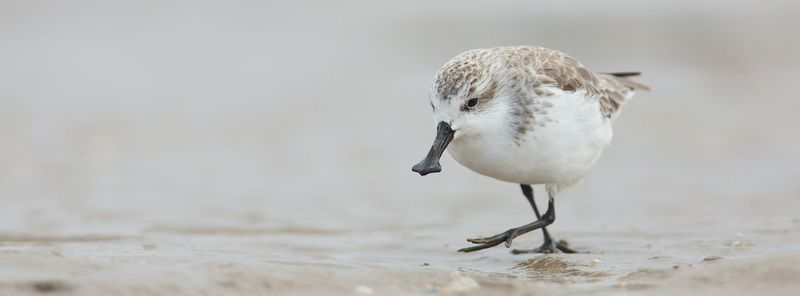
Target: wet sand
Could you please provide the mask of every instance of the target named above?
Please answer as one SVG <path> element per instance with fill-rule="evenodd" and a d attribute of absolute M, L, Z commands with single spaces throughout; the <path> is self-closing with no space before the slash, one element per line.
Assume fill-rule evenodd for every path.
<path fill-rule="evenodd" d="M 300 295 L 327 294 L 360 295 L 614 295 L 623 293 L 654 295 L 788 295 L 800 288 L 800 147 L 794 74 L 800 66 L 796 3 L 724 2 L 701 4 L 687 1 L 656 7 L 632 1 L 618 3 L 623 9 L 564 2 L 543 7 L 530 3 L 510 3 L 506 6 L 467 6 L 456 12 L 444 3 L 411 2 L 395 7 L 369 3 L 345 5 L 323 3 L 171 6 L 156 1 L 127 4 L 0 3 L 0 122 L 0 295 L 59 293 L 69 295 Z M 425 155 L 434 134 L 426 99 L 431 76 L 446 60 L 464 49 L 513 44 L 538 44 L 572 53 L 595 71 L 642 71 L 653 92 L 635 97 L 615 123 L 615 140 L 583 182 L 559 194 L 553 234 L 585 254 L 513 255 L 503 246 L 476 253 L 458 254 L 467 237 L 490 235 L 531 221 L 533 215 L 517 186 L 475 175 L 445 155 L 442 173 L 419 178 L 409 168 Z M 540 232 L 515 239 L 513 248 L 533 248 L 541 243 Z M 544 196 L 542 188 L 534 188 L 540 201 Z"/>
<path fill-rule="evenodd" d="M 511 255 L 502 247 L 478 254 L 456 254 L 451 246 L 436 245 L 431 239 L 441 229 L 433 228 L 356 230 L 345 232 L 306 229 L 296 230 L 214 228 L 202 229 L 150 229 L 137 236 L 63 236 L 57 237 L 3 236 L 0 251 L 2 262 L 0 292 L 5 295 L 60 292 L 84 295 L 125 294 L 175 295 L 220 294 L 246 295 L 259 294 L 350 294 L 479 295 L 497 293 L 514 295 L 531 294 L 614 294 L 623 292 L 667 295 L 680 294 L 703 295 L 713 294 L 742 295 L 756 292 L 769 295 L 787 294 L 799 287 L 800 259 L 797 248 L 800 223 L 794 222 L 727 236 L 692 229 L 672 232 L 561 233 L 582 238 L 574 246 L 581 249 L 592 248 L 588 254 Z M 534 242 L 522 238 L 516 245 Z"/>

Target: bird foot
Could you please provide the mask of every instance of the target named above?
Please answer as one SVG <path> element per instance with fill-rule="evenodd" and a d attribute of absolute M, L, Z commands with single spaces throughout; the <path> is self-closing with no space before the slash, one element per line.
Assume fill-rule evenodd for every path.
<path fill-rule="evenodd" d="M 558 241 L 554 241 L 545 241 L 540 247 L 532 249 L 514 249 L 510 252 L 513 254 L 539 253 L 549 254 L 554 253 L 561 252 L 569 254 L 578 253 L 579 252 L 569 248 L 567 241 L 563 240 Z"/>
<path fill-rule="evenodd" d="M 471 243 L 478 244 L 475 246 L 464 248 L 457 250 L 460 252 L 471 252 L 493 247 L 504 242 L 506 247 L 510 247 L 513 239 L 518 236 L 518 228 L 512 228 L 502 233 L 492 236 L 484 238 L 471 238 L 466 240 Z"/>

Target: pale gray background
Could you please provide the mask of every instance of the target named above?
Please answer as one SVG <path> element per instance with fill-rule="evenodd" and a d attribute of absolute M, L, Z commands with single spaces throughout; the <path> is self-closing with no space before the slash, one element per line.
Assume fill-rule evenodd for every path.
<path fill-rule="evenodd" d="M 795 223 L 800 216 L 800 150 L 797 84 L 800 46 L 800 8 L 795 1 L 601 1 L 504 1 L 500 2 L 426 1 L 379 2 L 375 1 L 262 2 L 249 1 L 0 1 L 0 246 L 6 240 L 95 235 L 146 237 L 167 231 L 179 238 L 185 234 L 211 233 L 210 240 L 230 232 L 269 236 L 274 232 L 298 245 L 261 247 L 259 259 L 279 254 L 288 261 L 302 261 L 307 256 L 340 264 L 360 264 L 363 252 L 388 248 L 402 250 L 404 258 L 418 258 L 420 250 L 434 249 L 443 261 L 463 262 L 453 250 L 465 246 L 464 237 L 494 233 L 529 221 L 531 214 L 517 186 L 478 176 L 445 155 L 443 173 L 422 178 L 409 170 L 427 151 L 435 132 L 426 96 L 432 75 L 448 59 L 466 49 L 507 45 L 540 45 L 573 54 L 595 71 L 643 71 L 637 80 L 654 88 L 651 93 L 640 94 L 627 105 L 615 125 L 615 140 L 583 182 L 559 195 L 558 219 L 553 229 L 582 249 L 616 249 L 615 244 L 592 245 L 607 233 L 707 233 L 728 237 L 750 229 Z M 373 259 L 390 265 L 403 260 L 376 252 Z M 371 233 L 340 239 L 334 233 Z M 328 249 L 309 256 L 303 247 Z M 533 234 L 526 244 L 538 244 L 539 234 Z M 506 270 L 507 266 L 487 266 L 491 270 Z M 505 248 L 488 254 L 505 254 Z"/>

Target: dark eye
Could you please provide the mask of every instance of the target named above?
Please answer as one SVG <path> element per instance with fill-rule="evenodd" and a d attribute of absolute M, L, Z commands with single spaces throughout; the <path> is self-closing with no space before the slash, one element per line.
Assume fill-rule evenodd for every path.
<path fill-rule="evenodd" d="M 478 103 L 478 98 L 473 98 L 468 100 L 466 106 L 469 108 L 474 108 Z"/>

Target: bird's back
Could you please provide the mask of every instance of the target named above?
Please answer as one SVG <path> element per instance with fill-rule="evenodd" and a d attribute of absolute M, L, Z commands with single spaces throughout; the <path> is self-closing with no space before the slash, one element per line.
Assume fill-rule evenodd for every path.
<path fill-rule="evenodd" d="M 628 77 L 641 75 L 637 72 L 597 73 L 591 71 L 577 59 L 560 51 L 540 47 L 526 46 L 502 47 L 486 49 L 487 53 L 503 60 L 504 64 L 510 68 L 526 68 L 533 73 L 525 73 L 534 77 L 533 83 L 534 87 L 545 86 L 554 86 L 566 92 L 575 92 L 584 91 L 589 98 L 599 100 L 601 111 L 605 117 L 614 118 L 626 101 L 632 97 L 635 91 L 650 90 L 648 86 L 632 81 Z"/>

